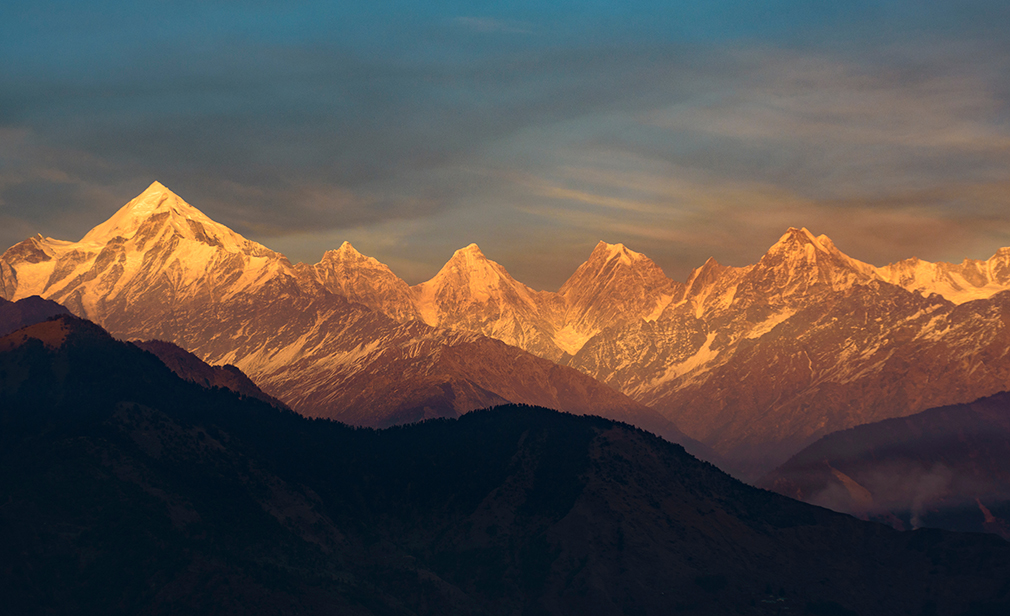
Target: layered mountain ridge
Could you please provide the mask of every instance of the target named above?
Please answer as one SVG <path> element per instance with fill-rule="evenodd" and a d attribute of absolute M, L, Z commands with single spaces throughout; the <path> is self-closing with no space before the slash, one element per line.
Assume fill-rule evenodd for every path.
<path fill-rule="evenodd" d="M 14 302 L 0 299 L 0 336 L 6 335 L 23 327 L 37 323 L 62 314 L 71 314 L 68 310 L 58 303 L 43 299 L 37 296 L 30 296 Z"/>
<path fill-rule="evenodd" d="M 930 409 L 910 416 L 866 424 L 829 434 L 803 450 L 760 481 L 758 485 L 794 498 L 849 513 L 888 522 L 900 529 L 919 526 L 943 527 L 953 530 L 994 533 L 1010 540 L 1010 416 L 1010 393 L 1005 392 L 964 404 L 957 404 Z"/>
<path fill-rule="evenodd" d="M 214 222 L 157 182 L 77 243 L 34 237 L 9 249 L 0 260 L 12 298 L 36 294 L 63 302 L 75 315 L 97 322 L 121 339 L 160 340 L 175 344 L 210 364 L 233 364 L 265 392 L 307 415 L 338 419 L 359 425 L 382 426 L 434 417 L 455 417 L 471 410 L 509 402 L 535 404 L 579 414 L 594 413 L 641 426 L 704 455 L 706 448 L 683 435 L 671 422 L 649 408 L 580 373 L 482 335 L 457 329 L 431 327 L 416 317 L 407 299 L 411 290 L 380 263 L 356 252 L 349 244 L 327 253 L 317 266 L 293 265 L 284 257 Z M 197 381 L 227 379 L 220 373 L 194 376 Z"/>
<path fill-rule="evenodd" d="M 414 392 L 384 410 L 384 419 L 453 414 L 503 399 L 536 403 L 560 398 L 543 377 L 554 368 L 490 343 L 491 338 L 585 374 L 655 410 L 699 440 L 761 474 L 825 433 L 867 422 L 910 414 L 934 406 L 968 401 L 1006 389 L 1010 379 L 1007 332 L 1010 303 L 1010 250 L 1002 249 L 989 260 L 930 264 L 913 259 L 879 268 L 844 255 L 827 236 L 791 227 L 757 263 L 742 267 L 722 266 L 712 258 L 682 282 L 670 280 L 652 260 L 619 244 L 601 242 L 558 292 L 537 291 L 517 281 L 473 244 L 457 251 L 433 279 L 410 287 L 383 264 L 345 243 L 314 265 L 298 264 L 217 224 L 157 183 L 77 243 L 34 237 L 11 248 L 0 259 L 0 291 L 10 300 L 35 294 L 62 302 L 77 315 L 95 320 L 121 338 L 167 339 L 211 363 L 234 363 L 266 391 L 296 408 L 359 413 L 371 402 L 354 393 L 371 380 Z M 516 374 L 536 374 L 538 400 L 517 400 Z M 470 362 L 441 361 L 460 345 L 472 345 Z M 578 409 L 610 396 L 596 390 L 579 398 Z M 397 370 L 412 375 L 415 387 L 396 380 Z"/>
<path fill-rule="evenodd" d="M 207 389 L 180 378 L 156 358 L 81 319 L 64 316 L 0 337 L 0 467 L 0 570 L 0 587 L 8 614 L 35 614 L 433 615 L 814 614 L 1004 614 L 1010 604 L 1010 545 L 994 536 L 925 530 L 903 533 L 744 485 L 664 440 L 617 422 L 521 406 L 508 406 L 387 430 L 355 430 L 336 422 L 314 421 L 223 389 Z"/>

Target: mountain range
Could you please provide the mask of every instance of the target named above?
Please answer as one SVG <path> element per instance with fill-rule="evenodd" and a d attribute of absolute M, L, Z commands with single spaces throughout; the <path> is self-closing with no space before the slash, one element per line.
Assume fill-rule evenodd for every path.
<path fill-rule="evenodd" d="M 0 586 L 7 612 L 21 614 L 355 614 L 359 615 L 556 614 L 945 614 L 980 616 L 1005 612 L 1010 603 L 1010 544 L 990 535 L 924 530 L 903 533 L 745 485 L 660 438 L 622 423 L 515 405 L 378 431 L 309 419 L 255 398 L 183 380 L 150 352 L 115 339 L 90 322 L 64 314 L 0 338 L 0 496 Z"/>
<path fill-rule="evenodd" d="M 707 448 L 687 437 L 657 412 L 582 374 L 480 334 L 429 325 L 420 320 L 397 321 L 361 302 L 364 288 L 371 297 L 396 296 L 400 287 L 385 266 L 356 254 L 349 245 L 327 254 L 318 266 L 293 265 L 284 257 L 211 220 L 157 182 L 77 243 L 34 237 L 11 248 L 0 259 L 0 270 L 12 297 L 39 295 L 62 304 L 78 315 L 100 324 L 121 339 L 169 341 L 211 364 L 232 364 L 251 378 L 261 390 L 308 416 L 333 418 L 357 425 L 378 426 L 448 416 L 507 402 L 536 404 L 570 412 L 595 414 L 635 423 L 706 456 Z"/>
<path fill-rule="evenodd" d="M 710 259 L 683 282 L 671 281 L 652 260 L 619 244 L 601 242 L 558 292 L 537 291 L 517 281 L 473 244 L 457 251 L 433 279 L 411 287 L 382 264 L 345 243 L 313 265 L 297 264 L 215 222 L 157 182 L 76 243 L 35 236 L 12 247 L 0 257 L 0 295 L 11 300 L 37 295 L 56 301 L 121 338 L 170 341 L 211 364 L 234 364 L 266 392 L 302 413 L 376 426 L 460 413 L 508 401 L 604 415 L 652 429 L 685 443 L 694 438 L 755 479 L 825 434 L 864 423 L 912 414 L 934 406 L 965 402 L 1006 389 L 1010 378 L 1007 325 L 1010 281 L 1010 250 L 1002 249 L 989 260 L 949 264 L 908 260 L 879 268 L 844 255 L 828 237 L 793 227 L 754 265 L 729 268 Z"/>

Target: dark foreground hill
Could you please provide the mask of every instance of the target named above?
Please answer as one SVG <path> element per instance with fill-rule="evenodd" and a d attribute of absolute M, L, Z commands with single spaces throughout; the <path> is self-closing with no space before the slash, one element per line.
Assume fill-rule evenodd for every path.
<path fill-rule="evenodd" d="M 286 405 L 265 393 L 239 369 L 233 365 L 213 366 L 201 360 L 193 354 L 172 343 L 158 340 L 149 340 L 145 341 L 133 340 L 132 344 L 156 356 L 180 378 L 208 388 L 219 387 L 231 390 L 244 396 L 259 399 L 279 408 L 286 409 Z"/>
<path fill-rule="evenodd" d="M 1010 607 L 1010 544 L 992 536 L 926 531 L 902 533 L 746 486 L 662 439 L 620 423 L 513 405 L 384 431 L 353 429 L 334 422 L 308 419 L 220 389 L 208 390 L 180 379 L 152 355 L 113 339 L 91 323 L 64 317 L 0 338 L 0 587 L 6 612 L 21 614 L 668 614 L 996 614 Z"/>
<path fill-rule="evenodd" d="M 38 296 L 31 296 L 12 302 L 0 297 L 0 336 L 6 335 L 21 328 L 44 321 L 51 317 L 63 314 L 70 314 L 69 310 L 56 302 L 44 299 Z"/>
<path fill-rule="evenodd" d="M 829 434 L 808 447 L 763 479 L 759 484 L 786 495 L 840 511 L 886 520 L 898 527 L 931 526 L 953 529 L 992 532 L 1010 540 L 1010 393 L 1004 392 L 969 403 L 934 408 L 908 417 L 884 420 Z"/>

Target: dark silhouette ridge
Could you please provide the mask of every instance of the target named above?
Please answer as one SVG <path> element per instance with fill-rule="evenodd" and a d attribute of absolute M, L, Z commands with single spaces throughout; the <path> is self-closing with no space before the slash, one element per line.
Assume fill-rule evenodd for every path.
<path fill-rule="evenodd" d="M 289 408 L 280 401 L 266 394 L 238 368 L 232 365 L 212 366 L 201 360 L 193 354 L 172 343 L 158 340 L 148 340 L 146 341 L 131 341 L 132 344 L 155 355 L 177 375 L 185 380 L 207 387 L 222 387 L 243 395 L 259 399 L 281 408 Z"/>
<path fill-rule="evenodd" d="M 0 298 L 0 336 L 6 335 L 21 328 L 44 321 L 54 316 L 64 314 L 69 315 L 70 311 L 56 302 L 44 299 L 38 296 L 32 296 L 13 302 Z"/>
<path fill-rule="evenodd" d="M 991 536 L 927 530 L 903 533 L 744 485 L 659 437 L 614 421 L 514 405 L 384 430 L 356 429 L 328 420 L 311 420 L 220 388 L 209 390 L 179 378 L 152 355 L 111 338 L 98 326 L 70 317 L 61 317 L 0 338 L 0 590 L 10 613 L 166 614 L 171 613 L 258 614 L 787 614 L 983 614 L 1010 607 L 1010 544 Z"/>

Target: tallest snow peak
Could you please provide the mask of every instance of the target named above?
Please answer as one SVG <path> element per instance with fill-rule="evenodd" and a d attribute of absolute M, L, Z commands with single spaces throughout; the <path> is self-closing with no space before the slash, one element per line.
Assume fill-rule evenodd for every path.
<path fill-rule="evenodd" d="M 249 241 L 226 226 L 214 221 L 156 180 L 144 191 L 121 208 L 110 218 L 87 233 L 80 243 L 92 245 L 104 245 L 118 238 L 131 239 L 138 238 L 138 249 L 142 249 L 147 242 L 167 234 L 208 245 L 219 247 L 231 252 L 246 252 L 264 254 L 271 252 L 258 244 Z"/>
<path fill-rule="evenodd" d="M 170 217 L 194 221 L 211 226 L 220 226 L 159 182 L 155 181 L 139 195 L 117 211 L 111 218 L 94 228 L 83 238 L 82 242 L 91 242 L 104 243 L 117 236 L 130 237 L 149 220 L 159 214 L 168 213 Z"/>
<path fill-rule="evenodd" d="M 174 209 L 185 214 L 196 214 L 203 216 L 201 212 L 187 203 L 179 196 L 159 182 L 155 180 L 150 186 L 128 204 L 130 208 L 129 212 L 134 215 L 143 215 L 150 212 L 162 211 L 170 209 Z"/>
<path fill-rule="evenodd" d="M 159 181 L 155 180 L 149 187 L 142 192 L 140 196 L 151 194 L 160 193 L 174 193 Z"/>

